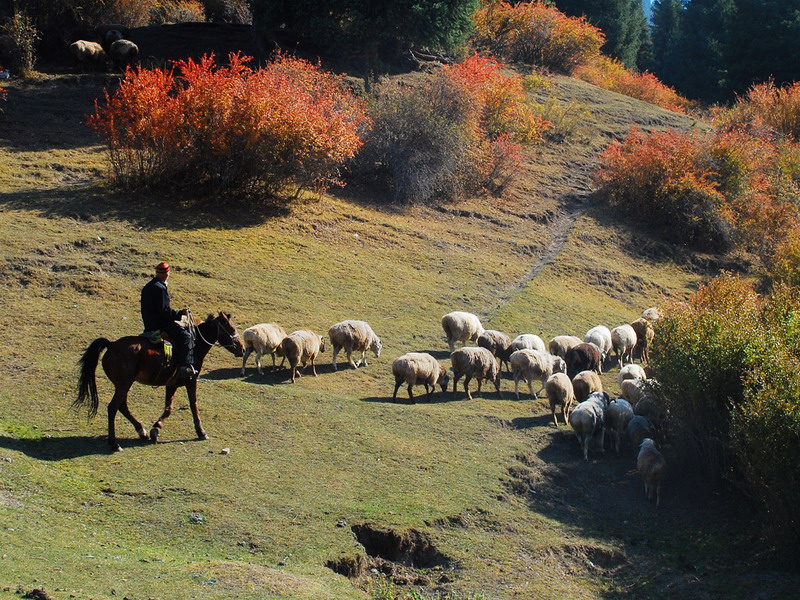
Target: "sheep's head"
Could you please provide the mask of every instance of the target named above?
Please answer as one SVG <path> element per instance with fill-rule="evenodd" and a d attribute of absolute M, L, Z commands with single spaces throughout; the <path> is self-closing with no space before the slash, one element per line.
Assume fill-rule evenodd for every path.
<path fill-rule="evenodd" d="M 321 336 L 319 336 L 320 340 L 319 351 L 320 353 L 325 351 L 325 341 L 323 337 Z"/>
<path fill-rule="evenodd" d="M 380 340 L 377 336 L 373 336 L 370 346 L 370 349 L 374 354 L 376 358 L 380 358 L 381 348 L 382 350 L 382 344 Z"/>
<path fill-rule="evenodd" d="M 440 366 L 439 378 L 438 382 L 441 388 L 442 392 L 446 392 L 449 384 L 449 380 L 450 380 L 448 371 L 442 366 Z"/>
<path fill-rule="evenodd" d="M 562 358 L 555 356 L 553 359 L 553 366 L 552 373 L 567 373 L 567 367 L 566 362 Z"/>

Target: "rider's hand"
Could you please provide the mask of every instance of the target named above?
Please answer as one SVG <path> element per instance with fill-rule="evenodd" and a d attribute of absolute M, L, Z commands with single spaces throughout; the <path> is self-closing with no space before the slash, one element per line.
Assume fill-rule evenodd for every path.
<path fill-rule="evenodd" d="M 188 316 L 189 312 L 189 310 L 188 308 L 184 308 L 177 312 L 181 316 Z"/>

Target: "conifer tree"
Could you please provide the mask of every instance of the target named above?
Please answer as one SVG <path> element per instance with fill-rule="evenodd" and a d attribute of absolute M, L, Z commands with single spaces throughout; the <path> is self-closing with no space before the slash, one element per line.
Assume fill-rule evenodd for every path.
<path fill-rule="evenodd" d="M 678 83 L 678 77 L 681 66 L 680 40 L 681 32 L 681 20 L 685 9 L 681 0 L 656 0 L 652 9 L 651 37 L 652 43 L 652 63 L 647 67 L 653 72 L 667 85 L 674 86 Z"/>

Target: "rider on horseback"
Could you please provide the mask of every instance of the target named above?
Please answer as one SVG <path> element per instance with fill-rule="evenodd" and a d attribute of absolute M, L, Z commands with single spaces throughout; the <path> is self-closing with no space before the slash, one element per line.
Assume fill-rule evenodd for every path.
<path fill-rule="evenodd" d="M 189 330 L 176 322 L 183 316 L 189 314 L 188 308 L 177 311 L 170 308 L 170 298 L 167 288 L 167 282 L 171 268 L 167 262 L 161 262 L 156 266 L 155 277 L 144 286 L 141 293 L 141 313 L 145 332 L 162 331 L 168 334 L 172 341 L 175 348 L 179 382 L 185 383 L 194 378 L 197 373 L 190 361 L 190 353 L 192 340 Z"/>

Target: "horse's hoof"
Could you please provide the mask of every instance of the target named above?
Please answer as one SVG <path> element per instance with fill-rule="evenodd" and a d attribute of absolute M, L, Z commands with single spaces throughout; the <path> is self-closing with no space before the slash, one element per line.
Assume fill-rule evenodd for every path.
<path fill-rule="evenodd" d="M 111 444 L 110 448 L 112 452 L 119 452 L 123 451 L 123 449 L 120 445 L 116 444 L 112 445 Z"/>
<path fill-rule="evenodd" d="M 199 434 L 198 435 L 198 440 L 204 441 L 209 440 L 211 439 L 209 435 L 207 433 L 203 432 Z"/>
<path fill-rule="evenodd" d="M 152 442 L 157 442 L 159 434 L 160 434 L 160 428 L 156 427 L 152 427 L 150 431 L 149 437 Z"/>
<path fill-rule="evenodd" d="M 141 440 L 146 440 L 148 439 L 148 435 L 146 431 L 144 428 L 140 428 L 137 432 Z"/>

